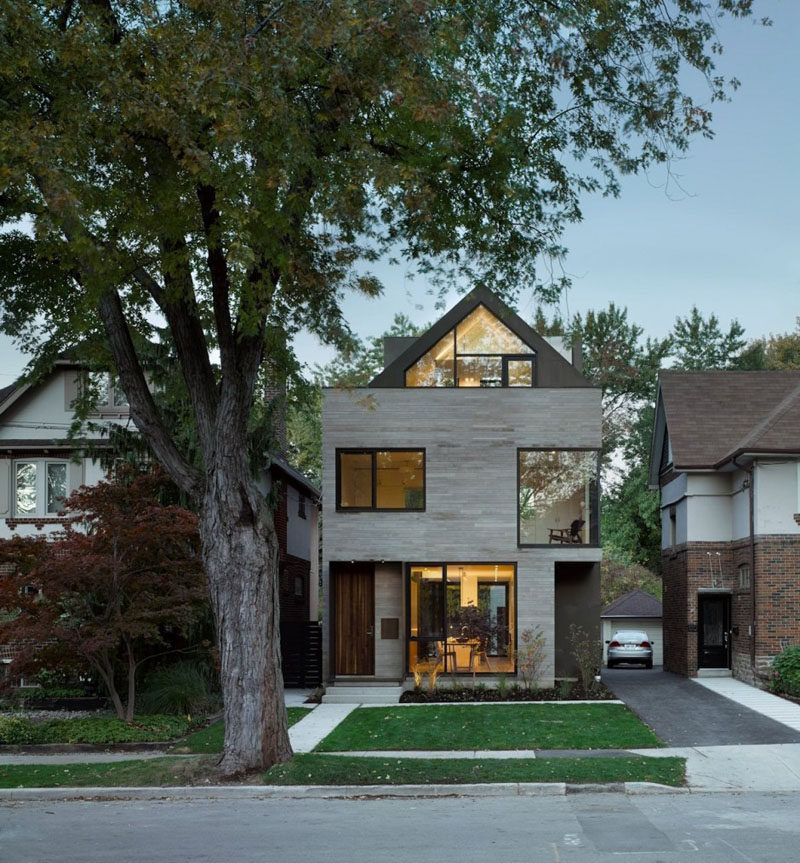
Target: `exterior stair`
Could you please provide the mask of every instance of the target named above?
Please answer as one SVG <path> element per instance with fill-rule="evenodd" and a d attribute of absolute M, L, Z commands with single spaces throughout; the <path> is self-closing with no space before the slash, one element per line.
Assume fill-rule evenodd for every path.
<path fill-rule="evenodd" d="M 361 682 L 338 682 L 327 686 L 325 694 L 322 699 L 322 703 L 337 704 L 371 704 L 380 705 L 397 704 L 404 688 L 395 681 L 365 681 Z"/>

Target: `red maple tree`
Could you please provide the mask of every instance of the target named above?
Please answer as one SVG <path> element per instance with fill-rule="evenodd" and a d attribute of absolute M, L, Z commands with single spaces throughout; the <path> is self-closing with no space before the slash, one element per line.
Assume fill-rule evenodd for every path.
<path fill-rule="evenodd" d="M 160 504 L 159 497 L 167 481 L 162 473 L 139 475 L 123 472 L 116 480 L 77 490 L 65 501 L 63 530 L 47 539 L 17 537 L 0 542 L 0 566 L 5 571 L 0 579 L 0 643 L 14 646 L 17 652 L 11 667 L 11 677 L 39 669 L 87 664 L 102 679 L 118 717 L 130 723 L 134 714 L 137 670 L 145 661 L 168 650 L 173 638 L 189 636 L 208 609 L 204 572 L 200 554 L 196 515 L 182 507 Z"/>

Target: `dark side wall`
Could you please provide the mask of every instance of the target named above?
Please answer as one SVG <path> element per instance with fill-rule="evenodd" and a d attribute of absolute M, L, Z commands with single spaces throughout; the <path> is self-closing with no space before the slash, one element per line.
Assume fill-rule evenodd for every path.
<path fill-rule="evenodd" d="M 575 624 L 580 626 L 598 643 L 598 669 L 602 660 L 600 617 L 601 610 L 600 591 L 600 563 L 557 563 L 555 565 L 555 678 L 577 677 L 577 667 L 570 650 L 570 625 Z"/>

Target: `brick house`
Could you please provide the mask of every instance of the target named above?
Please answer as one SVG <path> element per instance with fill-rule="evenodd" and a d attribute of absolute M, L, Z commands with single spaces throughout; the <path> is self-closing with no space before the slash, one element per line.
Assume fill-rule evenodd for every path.
<path fill-rule="evenodd" d="M 419 338 L 392 338 L 385 342 L 385 368 L 366 388 L 323 391 L 323 505 L 326 519 L 323 539 L 324 675 L 326 682 L 407 682 L 416 668 L 436 662 L 445 674 L 515 675 L 520 634 L 540 627 L 546 639 L 547 657 L 540 684 L 576 673 L 567 642 L 570 623 L 578 623 L 599 639 L 599 593 L 598 452 L 601 442 L 600 392 L 581 375 L 578 360 L 556 339 L 548 343 L 489 290 L 476 288 Z M 482 618 L 489 633 L 475 633 L 474 618 Z"/>
<path fill-rule="evenodd" d="M 761 685 L 768 679 L 771 659 L 787 645 L 800 643 L 800 371 L 750 372 L 718 371 L 698 372 L 661 371 L 659 380 L 648 484 L 661 493 L 663 596 L 664 669 L 687 676 L 726 674 Z"/>

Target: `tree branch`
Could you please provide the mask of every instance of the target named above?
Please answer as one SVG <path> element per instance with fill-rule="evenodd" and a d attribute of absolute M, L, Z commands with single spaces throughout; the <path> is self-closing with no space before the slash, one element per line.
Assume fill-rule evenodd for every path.
<path fill-rule="evenodd" d="M 150 446 L 161 464 L 178 487 L 195 499 L 201 495 L 202 483 L 201 475 L 178 451 L 170 435 L 163 426 L 138 358 L 125 320 L 120 297 L 116 290 L 109 290 L 99 300 L 98 309 L 123 387 L 130 404 L 132 417 L 138 429 Z"/>

